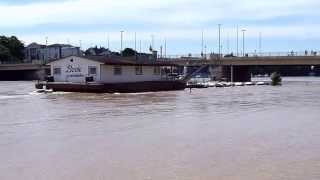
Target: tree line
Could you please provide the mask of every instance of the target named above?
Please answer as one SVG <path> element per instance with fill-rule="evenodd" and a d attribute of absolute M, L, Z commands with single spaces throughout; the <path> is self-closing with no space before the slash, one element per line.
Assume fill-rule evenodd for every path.
<path fill-rule="evenodd" d="M 13 61 L 22 61 L 24 58 L 24 44 L 18 38 L 14 36 L 8 37 L 4 36 L 0 36 L 0 61 L 4 62 Z"/>
<path fill-rule="evenodd" d="M 8 36 L 0 36 L 0 62 L 22 62 L 25 57 L 25 47 L 23 42 L 19 40 L 16 36 L 6 37 Z M 99 47 L 95 46 L 86 50 L 84 53 L 86 55 L 99 55 L 99 54 L 109 50 L 103 47 L 97 48 Z M 128 57 L 129 56 L 133 56 L 139 53 L 134 50 L 130 48 L 125 48 L 121 53 L 117 52 L 111 52 L 111 54 L 116 55 Z"/>

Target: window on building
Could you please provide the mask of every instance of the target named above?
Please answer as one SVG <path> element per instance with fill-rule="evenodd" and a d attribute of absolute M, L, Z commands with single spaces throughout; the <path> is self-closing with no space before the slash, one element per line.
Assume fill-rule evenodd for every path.
<path fill-rule="evenodd" d="M 143 75 L 143 73 L 142 66 L 136 66 L 135 69 L 136 75 Z"/>
<path fill-rule="evenodd" d="M 89 66 L 88 69 L 88 74 L 91 75 L 97 75 L 97 67 L 95 66 Z"/>
<path fill-rule="evenodd" d="M 53 74 L 56 75 L 61 75 L 61 68 L 56 67 L 54 68 L 53 69 Z"/>
<path fill-rule="evenodd" d="M 154 69 L 154 75 L 160 75 L 160 66 L 155 66 Z"/>
<path fill-rule="evenodd" d="M 122 73 L 122 67 L 120 66 L 114 66 L 114 75 L 121 75 Z"/>

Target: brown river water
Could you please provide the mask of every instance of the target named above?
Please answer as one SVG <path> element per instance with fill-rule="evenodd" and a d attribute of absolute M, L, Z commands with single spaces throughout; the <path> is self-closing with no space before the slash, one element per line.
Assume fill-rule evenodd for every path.
<path fill-rule="evenodd" d="M 320 78 L 288 78 L 281 87 L 263 86 L 199 89 L 169 92 L 130 94 L 90 94 L 68 93 L 39 94 L 34 92 L 34 82 L 0 82 L 0 180 L 142 180 L 251 180 L 320 180 Z"/>

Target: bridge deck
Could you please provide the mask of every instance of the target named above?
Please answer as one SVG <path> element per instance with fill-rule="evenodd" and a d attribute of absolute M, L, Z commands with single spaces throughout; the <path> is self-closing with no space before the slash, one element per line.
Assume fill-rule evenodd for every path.
<path fill-rule="evenodd" d="M 273 65 L 271 66 L 286 65 L 288 66 L 293 65 L 320 65 L 320 56 L 282 56 L 280 57 L 237 57 L 221 58 L 220 60 L 214 59 L 209 60 L 201 59 L 191 59 L 187 58 L 171 59 L 165 59 L 180 65 L 199 66 L 207 64 L 218 65 L 222 65 L 226 66 L 230 65 L 239 66 L 250 66 Z"/>
<path fill-rule="evenodd" d="M 21 71 L 34 70 L 47 69 L 51 68 L 49 66 L 37 64 L 28 64 L 24 63 L 26 64 L 0 64 L 0 71 Z"/>

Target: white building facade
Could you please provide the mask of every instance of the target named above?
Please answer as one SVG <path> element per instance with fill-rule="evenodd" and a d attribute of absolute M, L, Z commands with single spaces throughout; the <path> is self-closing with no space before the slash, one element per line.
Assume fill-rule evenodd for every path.
<path fill-rule="evenodd" d="M 55 44 L 47 46 L 46 45 L 42 45 L 35 43 L 31 44 L 25 48 L 25 61 L 27 62 L 31 62 L 35 60 L 41 61 L 45 63 L 54 60 L 66 57 L 73 56 L 81 56 L 81 51 L 79 47 L 75 47 L 70 45 L 60 44 Z"/>

